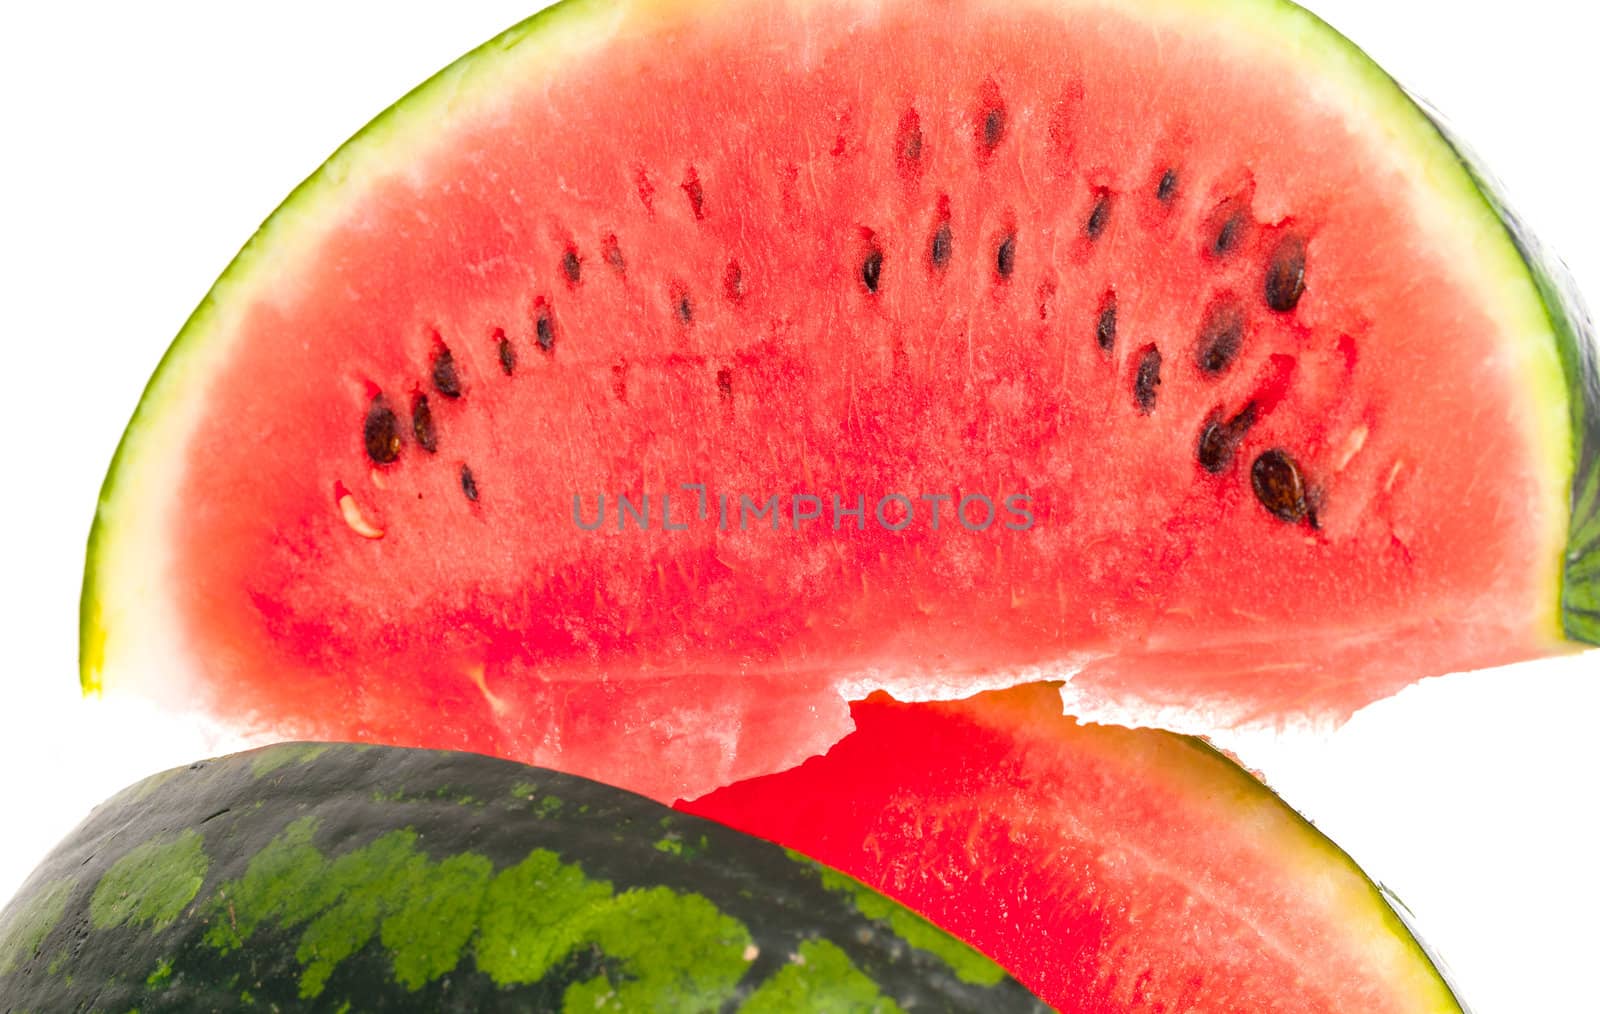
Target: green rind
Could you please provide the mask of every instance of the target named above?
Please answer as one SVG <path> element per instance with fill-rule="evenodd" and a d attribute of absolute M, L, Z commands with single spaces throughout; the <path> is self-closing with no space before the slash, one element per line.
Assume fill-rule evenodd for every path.
<path fill-rule="evenodd" d="M 1573 465 L 1571 512 L 1562 577 L 1561 616 L 1564 633 L 1573 640 L 1600 645 L 1600 352 L 1593 319 L 1564 264 L 1546 249 L 1510 206 L 1503 188 L 1482 162 L 1448 127 L 1439 113 L 1418 101 L 1448 144 L 1455 150 L 1486 203 L 1497 214 L 1535 281 L 1556 342 L 1568 391 Z"/>
<path fill-rule="evenodd" d="M 1204 739 L 1171 733 L 1160 733 L 1204 757 L 1210 769 L 1221 772 L 1223 778 L 1231 779 L 1240 793 L 1282 810 L 1301 835 L 1308 854 L 1313 854 L 1330 868 L 1341 868 L 1359 879 L 1366 888 L 1372 912 L 1378 916 L 1387 935 L 1402 942 L 1417 966 L 1430 971 L 1437 988 L 1439 1006 L 1431 1008 L 1436 1014 L 1472 1014 L 1446 965 L 1415 929 L 1407 911 L 1392 891 L 1370 877 L 1354 858 L 1301 813 L 1278 796 L 1271 786 Z"/>
<path fill-rule="evenodd" d="M 1385 884 L 1368 879 L 1373 885 L 1378 895 L 1388 907 L 1396 920 L 1415 944 L 1415 950 L 1430 964 L 1458 1007 L 1461 1014 L 1473 1014 L 1455 980 L 1448 965 L 1439 953 L 1434 950 L 1418 930 L 1415 917 L 1403 900 Z"/>
<path fill-rule="evenodd" d="M 864 995 L 883 1010 L 1040 1011 L 1048 1008 L 994 965 L 885 898 L 839 887 L 839 877 L 768 843 L 594 782 L 478 755 L 349 745 L 285 744 L 190 765 L 131 787 L 104 804 L 50 854 L 0 916 L 0 1010 L 222 1010 L 239 1008 L 337 1010 L 736 1010 L 796 994 L 839 1009 L 859 1009 Z M 826 953 L 831 961 L 794 984 L 790 967 L 805 953 Z M 693 847 L 659 849 L 662 839 L 693 843 Z M 915 940 L 898 930 L 916 924 Z"/>
<path fill-rule="evenodd" d="M 0 913 L 0 980 L 17 968 L 37 957 L 45 939 L 61 921 L 76 884 L 76 877 L 66 876 L 55 880 L 32 884 L 26 900 L 20 897 Z"/>
<path fill-rule="evenodd" d="M 994 985 L 1001 970 L 977 951 L 940 930 L 927 920 L 908 909 L 892 907 L 894 903 L 870 888 L 846 875 L 817 864 L 824 886 L 850 896 L 860 912 L 870 918 L 888 921 L 909 944 L 940 956 L 963 981 L 984 985 Z M 798 861 L 813 862 L 797 853 L 791 853 Z"/>

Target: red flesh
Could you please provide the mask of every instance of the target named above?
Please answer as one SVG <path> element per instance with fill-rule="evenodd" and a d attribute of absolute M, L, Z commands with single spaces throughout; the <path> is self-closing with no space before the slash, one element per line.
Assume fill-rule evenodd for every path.
<path fill-rule="evenodd" d="M 1054 688 L 1041 685 L 951 703 L 906 705 L 880 695 L 852 707 L 857 729 L 826 754 L 783 773 L 737 784 L 680 807 L 780 843 L 842 870 L 899 900 L 987 953 L 1059 1010 L 1081 1014 L 1192 1011 L 1344 1013 L 1449 1009 L 1423 958 L 1394 962 L 1412 943 L 1348 860 L 1239 769 L 1193 740 L 1159 732 L 1083 726 L 1061 716 Z"/>
<path fill-rule="evenodd" d="M 565 768 L 668 799 L 795 763 L 849 729 L 842 699 L 881 684 L 904 694 L 951 694 L 1084 667 L 1073 686 L 1101 699 L 1208 709 L 1218 722 L 1346 714 L 1422 675 L 1522 658 L 1544 649 L 1552 591 L 1539 585 L 1539 526 L 1506 525 L 1535 495 L 1540 458 L 1506 417 L 1528 396 L 1509 369 L 1488 369 L 1503 338 L 1371 167 L 1374 154 L 1285 67 L 1263 66 L 1217 37 L 1154 32 L 1109 9 L 1045 14 L 889 4 L 878 19 L 810 20 L 802 68 L 792 25 L 758 2 L 705 21 L 621 35 L 595 56 L 438 126 L 438 143 L 385 179 L 360 180 L 333 231 L 251 307 L 186 453 L 189 469 L 170 517 L 172 594 L 188 652 L 204 661 L 206 706 L 285 733 L 478 750 Z M 661 532 L 658 497 L 697 481 L 728 495 L 866 497 L 868 531 L 773 530 Z M 943 529 L 878 529 L 870 504 L 891 493 L 1032 497 L 1032 531 Z M 407 437 L 397 462 L 375 468 L 363 449 L 363 422 L 376 389 L 405 417 L 414 393 L 430 393 L 438 454 Z M 1305 469 L 1319 528 L 1276 520 L 1251 494 L 1250 461 L 1267 448 L 1284 447 Z M 1193 360 L 1204 308 L 1230 292 L 1248 315 L 1240 358 L 1220 379 L 1204 376 Z M 1262 279 L 1276 242 L 1293 233 L 1309 240 L 1306 294 L 1291 314 L 1266 309 Z M 1198 467 L 1195 444 L 1207 419 L 1254 401 L 1260 416 L 1222 475 Z M 579 531 L 570 511 L 600 495 L 652 496 L 652 532 Z M 1164 352 L 1155 409 L 1140 414 L 1131 392 L 1140 348 Z M 429 390 L 438 343 L 450 347 L 464 391 L 454 400 Z M 1218 209 L 1249 209 L 1230 255 L 1213 253 Z M 383 538 L 353 532 L 329 492 L 339 483 Z M 1108 356 L 1095 340 L 1106 293 L 1116 293 L 1118 336 Z M 949 223 L 950 263 L 934 268 L 929 243 Z M 1085 234 L 1097 201 L 1113 202 L 1098 241 Z M 997 245 L 1014 232 L 1014 271 L 1001 278 Z M 1156 195 L 1167 167 L 1181 174 L 1170 204 Z M 881 251 L 878 292 L 863 284 L 863 266 Z M 497 356 L 502 331 L 518 357 L 510 377 Z M 464 464 L 481 495 L 462 496 Z"/>

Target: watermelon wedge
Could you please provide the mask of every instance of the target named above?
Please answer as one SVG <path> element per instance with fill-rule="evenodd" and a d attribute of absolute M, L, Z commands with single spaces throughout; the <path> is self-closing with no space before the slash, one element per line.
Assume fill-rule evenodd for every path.
<path fill-rule="evenodd" d="M 724 788 L 680 807 L 806 853 L 896 898 L 984 951 L 1059 1010 L 1085 1014 L 1173 1011 L 1328 1012 L 1460 1011 L 1453 994 L 1382 893 L 1343 852 L 1246 772 L 1199 740 L 1163 732 L 1083 725 L 1062 716 L 1054 689 L 1042 684 L 945 703 L 901 704 L 881 694 L 851 706 L 857 729 L 827 753 L 785 772 Z"/>
<path fill-rule="evenodd" d="M 293 194 L 219 279 L 152 379 L 108 475 L 89 548 L 82 612 L 82 680 L 90 691 L 143 693 L 271 734 L 473 749 L 587 774 L 667 800 L 792 765 L 848 732 L 847 701 L 882 687 L 902 698 L 954 697 L 1043 677 L 1063 679 L 1075 710 L 1189 729 L 1335 719 L 1420 677 L 1558 652 L 1600 637 L 1600 395 L 1585 320 L 1436 125 L 1352 45 L 1302 9 L 1274 0 L 977 3 L 831 0 L 567 0 L 465 56 L 369 125 Z"/>

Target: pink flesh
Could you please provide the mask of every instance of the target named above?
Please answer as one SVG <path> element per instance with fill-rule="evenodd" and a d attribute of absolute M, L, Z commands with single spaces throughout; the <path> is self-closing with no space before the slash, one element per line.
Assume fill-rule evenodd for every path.
<path fill-rule="evenodd" d="M 329 238 L 248 310 L 230 362 L 215 380 L 171 526 L 177 603 L 213 709 L 295 734 L 468 748 L 573 770 L 667 799 L 793 764 L 849 729 L 840 690 L 954 691 L 1086 666 L 1074 685 L 1101 699 L 1209 708 L 1222 721 L 1342 715 L 1421 676 L 1522 658 L 1542 648 L 1551 596 L 1533 559 L 1538 525 L 1510 525 L 1537 493 L 1538 451 L 1505 419 L 1531 396 L 1497 366 L 1501 337 L 1355 140 L 1284 68 L 1256 66 L 1219 39 L 1159 35 L 1114 13 L 976 15 L 961 5 L 887 5 L 882 22 L 811 18 L 802 69 L 793 26 L 758 3 L 716 22 L 619 38 L 579 68 L 505 92 L 482 116 L 440 125 L 434 148 L 358 194 Z M 1032 497 L 1033 529 L 970 533 L 951 522 L 883 531 L 871 505 L 888 493 Z M 825 518 L 796 530 L 725 531 L 693 519 L 685 482 L 737 497 L 821 495 Z M 1317 503 L 1317 528 L 1275 519 L 1252 494 L 1250 463 L 1275 446 L 1298 460 Z M 1195 365 L 1205 307 L 1231 292 L 1248 314 L 1241 356 L 1219 380 Z M 1306 291 L 1292 314 L 1267 309 L 1262 280 L 1275 243 L 1291 233 L 1308 239 Z M 1201 426 L 1256 399 L 1262 413 L 1224 474 L 1208 475 L 1195 460 Z M 407 439 L 396 463 L 375 468 L 363 449 L 363 420 L 377 391 L 396 408 Z M 1141 350 L 1154 343 L 1164 358 L 1154 411 L 1139 413 L 1132 388 Z M 1230 198 L 1250 210 L 1238 250 L 1220 259 L 1205 249 Z M 615 530 L 616 494 L 651 496 L 651 531 Z M 428 455 L 408 433 L 413 394 L 429 395 L 439 450 Z M 827 500 L 867 498 L 867 531 L 832 531 Z M 462 379 L 459 400 L 430 389 L 430 360 L 447 345 Z M 1095 323 L 1108 291 L 1119 304 L 1114 352 L 1098 348 Z M 599 533 L 573 524 L 574 493 L 589 519 L 602 492 L 613 510 Z M 336 486 L 383 536 L 367 539 L 345 522 Z M 931 264 L 932 239 L 948 215 L 953 254 L 943 271 Z M 1085 234 L 1099 191 L 1113 199 L 1101 238 Z M 684 532 L 661 531 L 660 494 L 669 492 Z M 883 252 L 878 292 L 861 281 L 870 250 Z M 999 276 L 997 247 L 1014 232 L 1014 274 Z M 500 369 L 497 328 L 516 349 L 514 376 Z M 1168 167 L 1180 180 L 1170 207 L 1155 192 Z M 912 110 L 922 135 L 918 160 L 906 157 Z M 537 345 L 540 312 L 553 323 L 554 350 Z M 982 135 L 997 108 L 1004 126 L 992 151 Z M 462 495 L 465 463 L 481 498 Z"/>

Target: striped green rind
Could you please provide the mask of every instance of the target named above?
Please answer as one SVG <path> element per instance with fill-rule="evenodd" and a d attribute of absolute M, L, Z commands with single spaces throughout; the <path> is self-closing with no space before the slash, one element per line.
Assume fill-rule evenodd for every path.
<path fill-rule="evenodd" d="M 185 1011 L 238 1009 L 383 1010 L 782 1011 L 837 1010 L 1043 1011 L 1046 1007 L 991 962 L 913 914 L 851 880 L 768 843 L 597 783 L 473 754 L 335 745 L 286 744 L 191 765 L 132 786 L 100 807 L 51 853 L 0 916 L 0 1009 Z"/>

